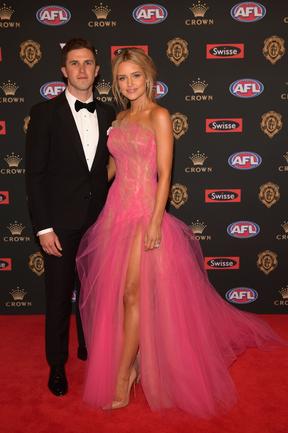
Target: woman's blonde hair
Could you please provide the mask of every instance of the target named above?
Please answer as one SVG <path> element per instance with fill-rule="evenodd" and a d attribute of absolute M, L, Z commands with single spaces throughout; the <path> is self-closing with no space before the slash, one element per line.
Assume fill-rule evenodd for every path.
<path fill-rule="evenodd" d="M 131 61 L 141 67 L 145 75 L 146 81 L 146 95 L 150 100 L 154 100 L 154 86 L 156 79 L 156 68 L 153 61 L 150 56 L 146 54 L 143 50 L 135 47 L 131 48 L 125 48 L 120 50 L 119 54 L 115 56 L 112 62 L 112 73 L 113 79 L 112 90 L 115 100 L 119 103 L 126 109 L 129 100 L 121 94 L 117 78 L 117 74 L 120 63 L 127 61 Z"/>

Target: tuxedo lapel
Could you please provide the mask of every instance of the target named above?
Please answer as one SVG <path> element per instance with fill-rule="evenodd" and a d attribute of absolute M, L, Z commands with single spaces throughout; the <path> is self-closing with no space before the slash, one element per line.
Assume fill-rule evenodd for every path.
<path fill-rule="evenodd" d="M 107 137 L 106 134 L 107 134 L 106 127 L 107 122 L 106 118 L 106 114 L 100 105 L 97 104 L 96 106 L 98 122 L 99 134 L 99 138 L 97 147 L 94 159 L 92 164 L 91 171 L 92 171 L 97 164 L 97 162 L 101 156 L 102 153 L 101 150 L 103 146 L 106 146 Z"/>

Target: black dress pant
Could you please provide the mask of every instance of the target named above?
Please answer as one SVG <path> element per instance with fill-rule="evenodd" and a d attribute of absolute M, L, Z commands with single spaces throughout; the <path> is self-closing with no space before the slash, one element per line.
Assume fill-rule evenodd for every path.
<path fill-rule="evenodd" d="M 64 365 L 68 358 L 69 329 L 72 304 L 71 301 L 74 288 L 76 289 L 77 296 L 76 303 L 76 317 L 78 340 L 79 346 L 85 346 L 85 342 L 79 310 L 79 293 L 80 285 L 77 273 L 75 260 L 80 241 L 84 233 L 88 227 L 88 225 L 80 229 L 70 230 L 66 230 L 54 228 L 62 247 L 62 257 L 57 257 L 44 253 L 45 269 L 46 310 L 46 357 L 50 366 L 60 365 Z"/>

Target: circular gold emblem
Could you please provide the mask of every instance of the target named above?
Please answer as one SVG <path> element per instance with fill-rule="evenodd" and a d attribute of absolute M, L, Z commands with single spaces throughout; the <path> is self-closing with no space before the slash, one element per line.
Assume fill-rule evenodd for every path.
<path fill-rule="evenodd" d="M 188 120 L 187 116 L 178 112 L 171 115 L 171 116 L 173 131 L 174 136 L 177 140 L 183 135 L 187 132 L 188 128 Z"/>
<path fill-rule="evenodd" d="M 281 114 L 274 111 L 270 111 L 266 113 L 264 113 L 261 117 L 261 129 L 269 138 L 273 138 L 275 134 L 277 134 L 282 128 L 283 124 L 282 120 L 282 116 Z"/>
<path fill-rule="evenodd" d="M 257 263 L 258 268 L 267 275 L 274 270 L 277 266 L 278 265 L 277 254 L 269 250 L 266 250 L 258 254 L 258 258 Z"/>
<path fill-rule="evenodd" d="M 38 63 L 42 56 L 41 50 L 40 48 L 40 44 L 32 40 L 28 40 L 23 42 L 20 44 L 20 57 L 24 63 L 28 65 L 31 68 L 36 64 Z"/>
<path fill-rule="evenodd" d="M 177 209 L 181 207 L 187 201 L 188 197 L 187 191 L 187 187 L 181 184 L 177 183 L 173 185 L 172 185 L 170 193 L 170 203 Z"/>
<path fill-rule="evenodd" d="M 264 44 L 263 51 L 262 49 L 263 54 L 266 58 L 268 60 L 273 64 L 274 64 L 285 54 L 284 39 L 281 38 L 277 36 L 272 36 L 270 37 L 265 39 Z"/>
<path fill-rule="evenodd" d="M 26 116 L 24 119 L 23 130 L 26 135 L 28 128 L 30 120 L 30 116 Z"/>
<path fill-rule="evenodd" d="M 280 196 L 279 187 L 278 185 L 271 182 L 268 182 L 260 186 L 260 191 L 258 195 L 259 198 L 266 207 L 269 208 L 273 205 L 279 200 Z"/>
<path fill-rule="evenodd" d="M 42 255 L 39 251 L 29 256 L 29 268 L 39 277 L 43 274 L 44 270 L 44 260 Z"/>
<path fill-rule="evenodd" d="M 166 52 L 169 59 L 177 66 L 178 66 L 187 58 L 189 53 L 187 41 L 177 37 L 167 42 L 167 50 Z"/>

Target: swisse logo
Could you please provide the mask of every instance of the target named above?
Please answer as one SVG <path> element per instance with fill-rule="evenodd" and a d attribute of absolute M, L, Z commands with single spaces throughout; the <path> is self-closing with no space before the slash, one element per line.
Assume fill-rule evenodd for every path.
<path fill-rule="evenodd" d="M 243 42 L 238 44 L 207 44 L 206 47 L 206 58 L 211 59 L 221 59 L 240 58 L 244 58 L 244 46 Z"/>
<path fill-rule="evenodd" d="M 247 221 L 238 221 L 230 224 L 227 228 L 227 233 L 232 237 L 242 239 L 246 239 L 251 238 L 256 236 L 260 233 L 260 229 L 259 225 L 253 222 Z"/>
<path fill-rule="evenodd" d="M 256 290 L 251 288 L 242 287 L 238 287 L 229 290 L 226 292 L 225 297 L 229 302 L 236 304 L 247 304 L 253 302 L 258 298 L 258 294 Z"/>
<path fill-rule="evenodd" d="M 0 135 L 6 135 L 6 122 L 4 120 L 0 120 Z"/>
<path fill-rule="evenodd" d="M 220 257 L 205 257 L 205 269 L 210 270 L 228 270 L 239 269 L 240 267 L 240 258 L 238 257 L 222 256 Z"/>
<path fill-rule="evenodd" d="M 242 132 L 243 128 L 243 122 L 242 118 L 207 118 L 206 121 L 206 130 L 205 128 L 206 133 L 225 133 Z"/>
<path fill-rule="evenodd" d="M 52 81 L 54 82 L 49 82 L 42 85 L 40 89 L 40 95 L 46 99 L 52 99 L 60 94 L 65 90 L 66 86 L 64 82 L 56 81 Z"/>
<path fill-rule="evenodd" d="M 37 11 L 36 16 L 37 20 L 42 24 L 50 26 L 57 26 L 67 24 L 71 17 L 71 14 L 69 10 L 61 6 L 53 5 L 48 5 L 50 6 L 45 6 L 41 8 Z"/>
<path fill-rule="evenodd" d="M 232 168 L 240 170 L 249 170 L 254 169 L 260 166 L 262 162 L 262 159 L 260 155 L 254 152 L 246 151 L 241 151 L 233 154 L 229 156 L 228 161 L 228 163 Z"/>
<path fill-rule="evenodd" d="M 264 90 L 264 85 L 259 81 L 255 79 L 251 79 L 247 78 L 249 79 L 239 79 L 235 81 L 229 86 L 229 90 L 232 95 L 237 97 L 244 98 L 252 98 L 260 95 Z"/>
<path fill-rule="evenodd" d="M 206 189 L 205 192 L 205 202 L 207 203 L 211 202 L 212 203 L 219 202 L 217 203 L 230 202 L 241 202 L 241 189 L 221 190 L 223 189 Z"/>
<path fill-rule="evenodd" d="M 156 99 L 159 99 L 165 96 L 168 92 L 168 87 L 164 82 L 158 81 L 157 81 L 154 86 L 154 95 Z"/>
<path fill-rule="evenodd" d="M 0 271 L 11 271 L 12 269 L 12 259 L 10 258 L 0 258 Z"/>
<path fill-rule="evenodd" d="M 249 23 L 261 20 L 265 15 L 266 13 L 266 9 L 262 4 L 255 2 L 242 2 L 233 6 L 231 10 L 231 14 L 232 18 L 240 22 Z"/>
<path fill-rule="evenodd" d="M 9 192 L 7 191 L 0 191 L 0 205 L 5 205 L 9 204 Z"/>
<path fill-rule="evenodd" d="M 157 24 L 162 22 L 167 18 L 168 14 L 167 10 L 164 7 L 157 4 L 144 4 L 137 7 L 133 10 L 133 18 L 138 22 L 142 24 Z"/>

